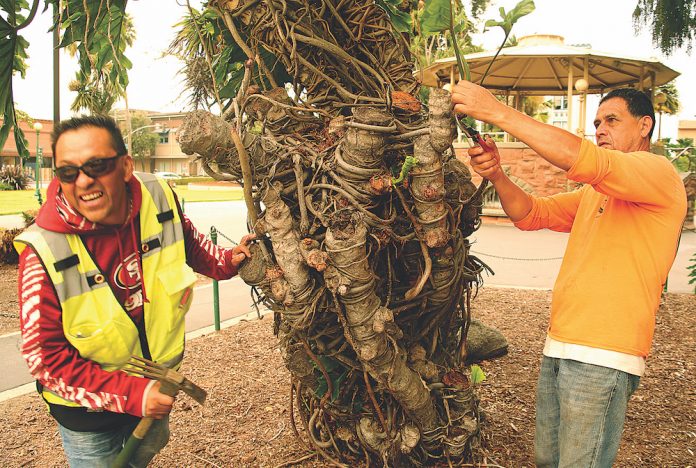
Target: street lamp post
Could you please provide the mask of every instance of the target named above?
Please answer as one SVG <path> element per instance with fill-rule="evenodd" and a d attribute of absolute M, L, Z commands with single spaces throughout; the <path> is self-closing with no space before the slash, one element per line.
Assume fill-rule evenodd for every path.
<path fill-rule="evenodd" d="M 156 133 L 157 132 L 161 132 L 162 128 L 163 127 L 159 124 L 155 124 L 151 125 L 148 125 L 137 128 L 133 130 L 128 134 L 123 135 L 123 138 L 127 148 L 129 151 L 131 150 L 130 145 L 130 140 L 132 137 L 132 135 L 141 130 L 149 128 L 155 128 Z"/>
<path fill-rule="evenodd" d="M 41 168 L 42 164 L 41 157 L 41 150 L 39 146 L 39 140 L 40 132 L 43 126 L 39 121 L 34 123 L 33 127 L 36 132 L 36 149 L 35 172 L 36 188 L 35 192 L 35 196 L 40 206 L 41 206 L 43 201 L 40 189 L 41 173 Z"/>
<path fill-rule="evenodd" d="M 161 132 L 162 128 L 161 124 L 157 123 L 158 124 L 146 125 L 132 130 L 129 134 L 123 135 L 125 145 L 128 152 L 132 155 L 131 141 L 135 133 L 142 130 L 150 128 L 154 128 L 157 133 Z M 142 167 L 145 172 L 144 162 L 142 162 Z"/>
<path fill-rule="evenodd" d="M 576 90 L 580 92 L 580 106 L 579 121 L 579 125 L 577 133 L 582 137 L 580 138 L 585 138 L 586 126 L 586 101 L 587 91 L 589 87 L 589 84 L 587 80 L 583 78 L 581 78 L 576 81 L 574 85 Z M 570 121 L 571 116 L 569 116 Z"/>

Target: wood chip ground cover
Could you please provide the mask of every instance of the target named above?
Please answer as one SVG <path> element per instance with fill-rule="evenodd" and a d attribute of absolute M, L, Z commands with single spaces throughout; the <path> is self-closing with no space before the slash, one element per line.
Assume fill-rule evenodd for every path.
<path fill-rule="evenodd" d="M 188 466 L 234 467 L 327 466 L 295 438 L 289 419 L 289 375 L 284 366 L 271 331 L 272 321 L 268 315 L 264 320 L 244 323 L 188 342 L 183 372 L 209 392 L 207 404 L 202 408 L 184 396 L 177 400 L 172 418 L 170 443 L 151 465 L 157 467 Z M 683 467 L 693 465 L 696 449 L 696 296 L 668 294 L 658 314 L 655 341 L 645 375 L 629 406 L 624 434 L 616 467 Z M 482 461 L 489 466 L 521 467 L 533 465 L 534 408 L 536 379 L 548 316 L 550 292 L 522 290 L 483 288 L 474 302 L 474 315 L 485 323 L 501 330 L 510 342 L 510 351 L 507 357 L 481 364 L 488 377 L 478 390 L 484 416 Z M 34 393 L 0 403 L 0 465 L 4 467 L 59 467 L 66 466 L 56 426 Z M 0 294 L 4 313 L 16 305 L 16 271 L 3 267 L 0 271 Z M 0 335 L 17 329 L 17 316 L 0 319 Z"/>

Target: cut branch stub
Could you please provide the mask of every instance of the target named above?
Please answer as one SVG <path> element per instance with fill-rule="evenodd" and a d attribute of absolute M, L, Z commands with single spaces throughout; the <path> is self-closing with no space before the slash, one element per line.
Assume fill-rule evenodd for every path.
<path fill-rule="evenodd" d="M 287 206 L 281 199 L 279 194 L 282 184 L 275 184 L 268 187 L 262 200 L 266 207 L 263 217 L 265 229 L 271 239 L 276 260 L 289 284 L 296 299 L 301 300 L 311 292 L 312 287 L 307 266 L 300 251 L 300 237 L 293 227 L 293 220 L 291 212 Z"/>
<path fill-rule="evenodd" d="M 413 197 L 418 219 L 423 228 L 424 241 L 429 248 L 441 247 L 445 245 L 450 238 L 447 227 L 447 211 L 444 200 L 445 191 L 442 155 L 431 146 L 430 136 L 424 135 L 415 140 L 414 147 L 414 156 L 420 161 L 411 171 L 410 175 L 411 179 L 410 190 Z"/>
<path fill-rule="evenodd" d="M 230 124 L 225 121 L 221 118 L 209 112 L 202 110 L 197 110 L 187 114 L 178 132 L 178 141 L 183 152 L 187 154 L 199 154 L 208 160 L 213 160 L 217 161 L 221 156 L 225 157 L 229 154 L 236 151 L 234 143 L 230 134 L 231 128 Z"/>
<path fill-rule="evenodd" d="M 250 245 L 251 258 L 247 258 L 242 264 L 239 269 L 239 275 L 245 282 L 251 286 L 259 287 L 266 296 L 272 298 L 275 302 L 286 306 L 291 305 L 294 301 L 294 297 L 281 269 L 277 265 L 270 263 L 268 259 L 265 259 L 261 247 L 257 244 Z"/>
<path fill-rule="evenodd" d="M 366 129 L 353 127 L 348 127 L 345 136 L 342 146 L 342 156 L 344 161 L 350 165 L 359 167 L 365 169 L 375 169 L 375 174 L 379 172 L 383 162 L 383 158 L 385 142 L 385 134 Z M 369 126 L 382 126 L 392 120 L 391 116 L 383 111 L 372 108 L 359 108 L 354 111 L 353 121 L 357 123 Z M 349 170 L 344 172 L 346 176 L 351 175 Z M 338 172 L 342 173 L 340 163 Z"/>
<path fill-rule="evenodd" d="M 429 113 L 430 143 L 435 150 L 442 153 L 450 148 L 456 135 L 456 126 L 453 117 L 453 106 L 449 91 L 439 88 L 432 88 L 429 97 Z"/>

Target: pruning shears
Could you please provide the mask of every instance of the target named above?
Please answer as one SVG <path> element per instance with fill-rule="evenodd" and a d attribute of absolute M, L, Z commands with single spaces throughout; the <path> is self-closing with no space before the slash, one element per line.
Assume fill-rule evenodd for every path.
<path fill-rule="evenodd" d="M 471 140 L 472 140 L 481 147 L 484 151 L 488 152 L 492 152 L 493 150 L 485 141 L 479 132 L 474 128 L 468 125 L 462 120 L 457 120 L 463 130 Z"/>

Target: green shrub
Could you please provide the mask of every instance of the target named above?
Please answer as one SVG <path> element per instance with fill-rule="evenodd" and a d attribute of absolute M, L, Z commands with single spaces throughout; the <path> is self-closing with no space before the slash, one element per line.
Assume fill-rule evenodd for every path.
<path fill-rule="evenodd" d="M 13 239 L 23 231 L 20 227 L 15 229 L 0 229 L 0 262 L 8 264 L 17 264 L 19 256 L 13 244 Z"/>
<path fill-rule="evenodd" d="M 9 190 L 23 190 L 27 187 L 29 180 L 21 167 L 17 166 L 3 166 L 0 170 L 0 183 L 4 184 L 10 187 Z"/>
<path fill-rule="evenodd" d="M 12 187 L 7 184 L 0 182 L 0 191 L 8 191 L 13 190 Z"/>

